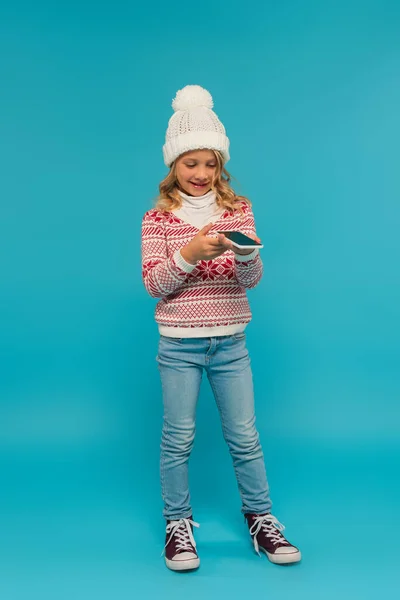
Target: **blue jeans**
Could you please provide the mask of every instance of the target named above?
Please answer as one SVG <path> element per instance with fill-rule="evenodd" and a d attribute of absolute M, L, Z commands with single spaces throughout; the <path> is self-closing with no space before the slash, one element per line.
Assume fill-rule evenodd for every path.
<path fill-rule="evenodd" d="M 164 411 L 160 464 L 162 493 L 164 504 L 163 517 L 173 520 L 192 516 L 188 478 L 188 463 L 195 436 L 195 413 L 203 370 L 205 370 L 212 389 L 219 412 L 224 436 L 229 448 L 241 497 L 243 513 L 270 513 L 271 503 L 263 455 L 255 422 L 253 383 L 249 356 L 244 332 L 235 335 L 207 338 L 170 338 L 161 336 L 157 358 L 162 384 Z"/>

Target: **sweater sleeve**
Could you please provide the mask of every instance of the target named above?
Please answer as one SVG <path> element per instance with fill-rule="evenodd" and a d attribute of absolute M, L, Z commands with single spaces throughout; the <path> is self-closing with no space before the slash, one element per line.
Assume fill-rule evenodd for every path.
<path fill-rule="evenodd" d="M 259 250 L 255 249 L 250 255 L 235 255 L 235 267 L 236 277 L 240 285 L 248 289 L 253 288 L 258 284 L 261 279 L 263 272 L 263 266 L 261 258 L 259 254 Z M 251 209 L 248 205 L 244 205 L 243 208 L 245 212 L 243 220 L 240 227 L 240 231 L 245 234 L 251 236 L 256 235 L 255 222 L 253 213 Z"/>
<path fill-rule="evenodd" d="M 142 276 L 145 287 L 147 291 L 152 297 L 157 298 L 165 297 L 175 292 L 185 281 L 187 276 L 196 266 L 185 262 L 178 249 L 170 258 L 168 255 L 165 232 L 162 219 L 157 211 L 149 211 L 143 216 L 142 227 L 141 252 L 142 256 Z"/>

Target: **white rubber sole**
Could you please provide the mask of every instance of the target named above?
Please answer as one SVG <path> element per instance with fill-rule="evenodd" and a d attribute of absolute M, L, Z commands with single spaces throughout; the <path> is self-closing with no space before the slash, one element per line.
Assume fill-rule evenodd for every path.
<path fill-rule="evenodd" d="M 170 570 L 177 571 L 185 571 L 197 569 L 200 565 L 200 560 L 199 558 L 187 560 L 170 560 L 165 558 L 166 565 Z"/>
<path fill-rule="evenodd" d="M 301 552 L 299 551 L 288 554 L 277 554 L 279 555 L 269 553 L 265 549 L 260 547 L 260 551 L 264 552 L 272 563 L 282 565 L 289 564 L 293 564 L 301 561 Z"/>

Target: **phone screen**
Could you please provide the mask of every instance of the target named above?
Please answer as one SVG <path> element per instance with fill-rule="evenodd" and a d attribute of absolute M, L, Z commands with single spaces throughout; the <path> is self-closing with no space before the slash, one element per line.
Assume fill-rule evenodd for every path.
<path fill-rule="evenodd" d="M 243 246 L 251 246 L 258 247 L 262 245 L 244 234 L 238 231 L 225 231 L 221 233 L 234 243 Z"/>

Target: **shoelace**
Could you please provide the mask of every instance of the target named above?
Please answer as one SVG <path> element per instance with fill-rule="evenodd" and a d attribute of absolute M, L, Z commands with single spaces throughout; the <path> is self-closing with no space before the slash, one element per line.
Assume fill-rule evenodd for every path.
<path fill-rule="evenodd" d="M 178 521 L 167 524 L 166 533 L 170 535 L 164 547 L 162 554 L 164 554 L 166 548 L 174 535 L 176 536 L 177 540 L 176 545 L 176 549 L 180 551 L 192 551 L 193 548 L 196 548 L 196 543 L 194 539 L 192 530 L 191 525 L 197 528 L 201 526 L 197 523 L 189 519 L 181 519 Z"/>
<path fill-rule="evenodd" d="M 254 547 L 257 553 L 260 554 L 259 549 L 259 545 L 257 539 L 257 535 L 261 529 L 274 544 L 281 543 L 289 545 L 288 541 L 283 536 L 281 532 L 285 529 L 284 525 L 279 522 L 277 518 L 270 514 L 262 516 L 256 517 L 253 524 L 250 529 L 250 533 L 253 537 Z"/>

